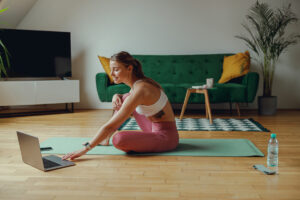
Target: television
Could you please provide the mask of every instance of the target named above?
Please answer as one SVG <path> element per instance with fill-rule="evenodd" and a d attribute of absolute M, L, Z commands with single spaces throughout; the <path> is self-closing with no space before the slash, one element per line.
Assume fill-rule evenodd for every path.
<path fill-rule="evenodd" d="M 7 29 L 0 29 L 0 39 L 6 47 L 9 53 L 10 66 L 7 70 L 8 78 L 35 77 L 72 77 L 71 64 L 71 36 L 70 32 L 43 31 L 31 30 Z"/>

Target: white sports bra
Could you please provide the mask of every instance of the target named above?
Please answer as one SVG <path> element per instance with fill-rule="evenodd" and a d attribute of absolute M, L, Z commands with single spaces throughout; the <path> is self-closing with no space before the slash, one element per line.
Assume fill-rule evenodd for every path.
<path fill-rule="evenodd" d="M 147 117 L 152 116 L 162 110 L 166 104 L 168 100 L 168 98 L 164 92 L 163 90 L 159 90 L 161 91 L 160 99 L 159 97 L 158 101 L 153 104 L 148 106 L 146 105 L 140 105 L 136 107 L 136 112 Z M 143 81 L 141 80 L 137 80 L 133 85 L 133 87 L 138 82 Z"/>

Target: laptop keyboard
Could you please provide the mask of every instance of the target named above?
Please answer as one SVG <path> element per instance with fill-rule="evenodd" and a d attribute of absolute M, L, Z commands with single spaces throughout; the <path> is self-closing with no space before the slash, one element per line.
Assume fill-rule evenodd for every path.
<path fill-rule="evenodd" d="M 60 164 L 53 162 L 44 158 L 43 157 L 44 168 L 50 168 L 58 166 L 62 166 Z"/>

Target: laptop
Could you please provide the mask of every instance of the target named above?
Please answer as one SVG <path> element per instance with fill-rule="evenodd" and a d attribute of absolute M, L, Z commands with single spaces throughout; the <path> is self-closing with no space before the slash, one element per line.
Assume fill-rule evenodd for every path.
<path fill-rule="evenodd" d="M 60 157 L 53 155 L 46 156 L 42 157 L 40 148 L 39 139 L 36 137 L 17 131 L 17 135 L 21 152 L 23 162 L 36 168 L 43 171 L 48 171 L 52 170 L 66 167 L 75 165 L 76 164 L 67 160 L 62 160 Z"/>

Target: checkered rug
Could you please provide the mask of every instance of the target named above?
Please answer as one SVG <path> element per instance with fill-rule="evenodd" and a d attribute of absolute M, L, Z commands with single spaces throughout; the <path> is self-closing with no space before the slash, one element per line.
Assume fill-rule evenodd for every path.
<path fill-rule="evenodd" d="M 264 128 L 261 124 L 254 120 L 250 118 L 251 119 L 223 119 L 219 118 L 213 119 L 213 124 L 210 124 L 208 119 L 204 118 L 185 118 L 181 120 L 180 121 L 177 117 L 176 120 L 176 124 L 178 132 L 179 131 L 249 131 L 266 132 L 270 132 L 268 129 Z M 134 118 L 130 118 L 124 122 L 119 129 L 120 130 L 140 130 L 140 129 Z"/>

